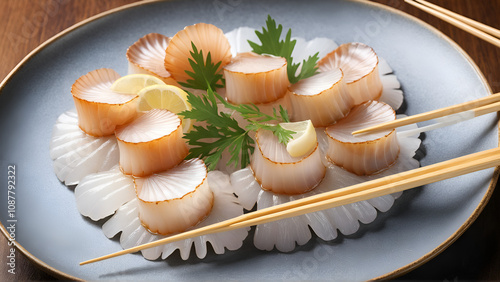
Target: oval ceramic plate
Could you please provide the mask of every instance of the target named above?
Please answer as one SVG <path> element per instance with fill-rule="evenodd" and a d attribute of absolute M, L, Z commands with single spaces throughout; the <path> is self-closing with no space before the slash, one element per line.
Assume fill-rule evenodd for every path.
<path fill-rule="evenodd" d="M 8 165 L 16 165 L 16 241 L 37 263 L 66 277 L 90 280 L 105 279 L 219 280 L 306 279 L 366 280 L 375 278 L 394 277 L 417 267 L 444 249 L 463 233 L 483 208 L 492 192 L 496 178 L 494 168 L 405 192 L 390 211 L 379 215 L 374 223 L 362 226 L 354 236 L 341 236 L 330 243 L 316 239 L 290 253 L 260 251 L 253 247 L 251 239 L 247 239 L 242 249 L 218 256 L 211 253 L 204 260 L 194 259 L 182 261 L 177 253 L 165 261 L 148 261 L 138 254 L 124 256 L 85 266 L 78 266 L 81 261 L 120 250 L 119 243 L 104 236 L 101 230 L 101 222 L 95 223 L 81 216 L 75 206 L 73 191 L 60 183 L 54 174 L 48 148 L 53 124 L 60 113 L 74 107 L 70 89 L 73 82 L 80 76 L 94 69 L 105 67 L 116 69 L 122 76 L 127 72 L 126 48 L 147 33 L 154 32 L 171 35 L 185 26 L 199 22 L 212 23 L 227 32 L 237 27 L 248 26 L 260 29 L 269 13 L 286 28 L 291 27 L 295 36 L 311 39 L 315 37 L 328 37 L 339 43 L 358 41 L 368 44 L 391 65 L 401 82 L 405 97 L 404 111 L 410 115 L 489 95 L 490 89 L 476 66 L 460 48 L 437 31 L 416 19 L 379 5 L 353 1 L 266 1 L 210 1 L 198 0 L 145 3 L 118 10 L 88 22 L 61 35 L 40 49 L 3 83 L 0 98 L 0 151 L 2 191 L 0 195 L 0 220 L 5 227 L 8 223 L 6 182 Z M 497 120 L 490 115 L 427 133 L 418 156 L 422 166 L 498 146 Z"/>

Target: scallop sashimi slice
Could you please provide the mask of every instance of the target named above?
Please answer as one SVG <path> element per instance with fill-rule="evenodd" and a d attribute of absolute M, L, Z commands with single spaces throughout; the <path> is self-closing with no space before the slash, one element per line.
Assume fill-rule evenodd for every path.
<path fill-rule="evenodd" d="M 182 232 L 200 222 L 209 214 L 213 204 L 213 194 L 207 182 L 207 170 L 203 161 L 199 159 L 193 159 L 184 161 L 174 168 L 160 173 L 157 173 L 147 177 L 135 179 L 136 189 L 136 193 L 139 200 L 139 216 L 143 226 L 144 226 L 153 233 L 165 235 Z"/>
<path fill-rule="evenodd" d="M 248 52 L 252 51 L 252 48 L 248 42 L 248 40 L 255 42 L 259 42 L 259 39 L 255 32 L 255 28 L 247 27 L 240 27 L 227 32 L 225 35 L 229 42 L 231 47 L 231 53 L 233 57 L 239 53 Z"/>
<path fill-rule="evenodd" d="M 307 41 L 306 39 L 299 37 L 293 37 L 292 40 L 297 40 L 292 53 L 292 56 L 295 62 L 301 62 L 308 59 L 308 57 L 318 52 L 318 57 L 321 58 L 325 56 L 329 53 L 338 48 L 338 45 L 332 40 L 328 38 L 320 37 L 313 38 L 312 40 Z M 302 68 L 299 65 L 298 72 Z"/>
<path fill-rule="evenodd" d="M 395 130 L 388 130 L 362 135 L 353 136 L 351 132 L 367 127 L 396 119 L 395 111 L 388 105 L 384 103 L 375 101 L 370 101 L 354 107 L 346 117 L 335 124 L 326 128 L 326 133 L 329 138 L 329 147 L 327 153 L 328 158 L 334 163 L 358 175 L 368 175 L 376 173 L 387 168 L 393 164 L 398 157 L 399 151 L 399 145 Z"/>
<path fill-rule="evenodd" d="M 216 254 L 223 254 L 226 249 L 231 251 L 239 249 L 243 244 L 243 240 L 247 237 L 249 228 L 242 228 L 225 232 L 211 234 L 179 241 L 141 251 L 143 255 L 146 259 L 154 260 L 161 256 L 164 260 L 179 249 L 182 260 L 188 259 L 191 253 L 191 249 L 194 248 L 196 256 L 203 259 L 208 253 L 208 242 L 211 246 Z M 162 235 L 152 234 L 145 229 L 141 224 L 138 218 L 139 213 L 138 208 L 139 199 L 134 199 L 121 207 L 102 227 L 106 236 L 110 238 L 121 232 L 120 239 L 120 244 L 124 249 L 137 246 L 145 243 L 158 240 L 167 237 Z M 196 226 L 188 229 L 199 228 L 220 222 L 243 214 L 243 209 L 234 195 L 233 188 L 229 180 L 229 176 L 219 171 L 212 171 L 208 173 L 207 181 L 214 194 L 214 200 L 213 207 L 207 218 Z"/>
<path fill-rule="evenodd" d="M 176 81 L 184 82 L 192 78 L 185 71 L 193 71 L 188 59 L 192 58 L 190 52 L 193 51 L 192 42 L 200 52 L 202 50 L 205 61 L 209 52 L 211 56 L 211 61 L 215 64 L 221 61 L 220 70 L 231 61 L 231 47 L 222 30 L 211 24 L 199 23 L 194 25 L 188 26 L 174 35 L 170 41 L 166 49 L 166 54 L 164 60 L 165 69 L 169 72 Z"/>
<path fill-rule="evenodd" d="M 392 69 L 385 59 L 379 57 L 379 70 L 381 77 L 381 81 L 383 85 L 383 91 L 379 101 L 389 104 L 396 112 L 400 108 L 403 103 L 403 93 L 401 89 L 401 85 L 398 79 L 394 73 Z"/>
<path fill-rule="evenodd" d="M 324 57 L 318 63 L 319 72 L 339 68 L 343 71 L 349 95 L 353 98 L 354 104 L 357 105 L 370 100 L 376 100 L 382 95 L 383 87 L 380 77 L 378 67 L 378 56 L 371 47 L 361 43 L 347 43 L 340 46 L 335 50 Z"/>
<path fill-rule="evenodd" d="M 115 136 L 97 137 L 91 136 L 82 131 L 78 125 L 78 116 L 76 110 L 70 110 L 60 115 L 54 125 L 50 145 L 50 156 L 53 161 L 54 170 L 59 180 L 63 182 L 67 185 L 75 185 L 79 183 L 81 179 L 90 174 L 108 170 L 118 164 L 119 156 L 118 145 Z"/>
<path fill-rule="evenodd" d="M 293 120 L 298 121 L 310 119 L 315 127 L 324 127 L 330 125 L 344 117 L 350 110 L 354 104 L 352 99 L 346 90 L 341 69 L 335 69 L 322 72 L 308 78 L 302 80 L 294 84 L 289 87 L 289 94 L 292 106 L 293 116 Z"/>
<path fill-rule="evenodd" d="M 324 176 L 326 169 L 321 160 L 320 151 L 317 145 L 310 153 L 300 157 L 292 157 L 287 151 L 286 146 L 279 142 L 276 136 L 271 132 L 267 130 L 258 130 L 256 137 L 257 149 L 254 153 L 250 165 L 256 179 L 264 190 L 268 190 L 280 194 L 300 194 L 312 190 L 320 183 Z"/>
<path fill-rule="evenodd" d="M 111 215 L 124 204 L 130 201 L 136 197 L 135 192 L 134 182 L 133 178 L 122 173 L 118 165 L 111 170 L 88 175 L 82 179 L 75 189 L 75 197 L 78 210 L 82 215 L 87 216 L 96 221 Z"/>
<path fill-rule="evenodd" d="M 136 176 L 146 176 L 172 168 L 181 162 L 188 155 L 188 148 L 183 138 L 182 128 L 180 118 L 176 115 L 166 110 L 154 109 L 145 113 L 130 123 L 124 126 L 118 127 L 115 133 L 118 142 L 120 153 L 120 166 L 124 173 Z"/>
<path fill-rule="evenodd" d="M 136 104 L 139 98 L 134 94 L 126 94 L 114 92 L 110 88 L 114 81 L 121 77 L 114 70 L 102 68 L 92 71 L 81 77 L 73 84 L 71 91 L 78 114 L 78 120 L 80 128 L 88 134 L 96 137 L 112 135 L 117 126 L 130 122 L 136 116 Z"/>
<path fill-rule="evenodd" d="M 168 46 L 170 38 L 161 34 L 155 33 L 150 33 L 141 38 L 128 48 L 126 54 L 129 63 L 128 66 L 128 73 L 131 74 L 141 73 L 153 75 L 161 79 L 166 83 L 172 85 L 177 85 L 176 81 L 172 78 L 170 73 L 166 70 L 164 65 L 166 53 L 166 49 Z"/>
<path fill-rule="evenodd" d="M 287 73 L 287 63 L 285 58 L 267 55 L 260 55 L 250 52 L 241 53 L 234 57 L 230 64 L 224 67 L 224 74 L 226 82 L 226 97 L 231 103 L 238 104 L 247 104 L 252 103 L 256 104 L 272 102 L 282 97 L 286 94 L 287 88 L 289 84 Z"/>

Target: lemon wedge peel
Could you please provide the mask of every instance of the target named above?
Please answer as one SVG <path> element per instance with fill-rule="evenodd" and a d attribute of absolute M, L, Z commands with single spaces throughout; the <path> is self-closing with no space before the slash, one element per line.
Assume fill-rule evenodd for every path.
<path fill-rule="evenodd" d="M 151 110 L 152 109 L 163 109 L 168 110 L 176 114 L 187 110 L 191 110 L 191 106 L 187 99 L 187 93 L 178 87 L 172 85 L 162 84 L 152 85 L 144 88 L 138 93 L 139 99 L 137 106 L 137 110 L 142 112 Z M 180 116 L 184 133 L 188 132 L 192 127 L 191 119 L 186 119 Z"/>
<path fill-rule="evenodd" d="M 164 81 L 159 78 L 152 75 L 144 74 L 132 74 L 121 77 L 114 82 L 110 88 L 114 92 L 126 94 L 137 94 L 146 87 L 154 85 L 166 85 Z"/>
<path fill-rule="evenodd" d="M 316 147 L 317 143 L 317 138 L 316 131 L 310 119 L 305 121 L 285 123 L 279 123 L 285 129 L 290 130 L 296 132 L 292 135 L 292 139 L 288 143 L 286 147 L 288 153 L 293 157 L 300 157 L 305 155 L 309 153 Z"/>

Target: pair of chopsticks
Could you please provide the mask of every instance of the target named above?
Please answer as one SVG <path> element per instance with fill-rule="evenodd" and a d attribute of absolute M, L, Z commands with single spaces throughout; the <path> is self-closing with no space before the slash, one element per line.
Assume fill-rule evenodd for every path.
<path fill-rule="evenodd" d="M 479 116 L 500 110 L 500 93 L 496 93 L 488 97 L 469 102 L 432 111 L 385 123 L 352 132 L 353 135 L 364 134 L 375 131 L 388 130 L 411 124 L 430 120 L 468 111 L 471 111 L 469 117 L 475 117 Z M 408 3 L 441 19 L 478 37 L 500 48 L 500 30 L 496 29 L 453 12 L 423 0 L 404 0 Z M 434 127 L 430 126 L 429 130 L 440 126 Z M 467 113 L 462 116 L 466 119 Z M 425 131 L 425 128 L 419 132 Z"/>
<path fill-rule="evenodd" d="M 423 0 L 404 0 L 408 3 L 453 25 L 498 47 L 500 47 L 500 30 L 494 28 L 479 22 L 473 20 L 448 10 Z"/>
<path fill-rule="evenodd" d="M 88 264 L 162 245 L 185 239 L 257 225 L 301 215 L 348 204 L 398 192 L 428 184 L 500 165 L 500 148 L 491 149 L 446 161 L 366 182 L 340 189 L 316 195 L 249 213 L 215 224 L 185 232 L 162 239 L 82 262 L 80 265 Z"/>

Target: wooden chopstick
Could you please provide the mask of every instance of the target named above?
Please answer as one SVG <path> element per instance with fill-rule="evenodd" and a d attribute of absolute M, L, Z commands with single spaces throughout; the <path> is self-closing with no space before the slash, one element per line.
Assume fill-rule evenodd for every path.
<path fill-rule="evenodd" d="M 439 109 L 403 118 L 369 127 L 352 132 L 353 135 L 364 134 L 377 131 L 393 129 L 399 127 L 429 120 L 442 117 L 467 111 L 473 111 L 473 116 L 476 117 L 493 112 L 500 111 L 500 92 L 475 100 Z"/>
<path fill-rule="evenodd" d="M 500 31 L 496 29 L 460 15 L 428 2 L 423 0 L 406 0 L 404 1 L 443 20 L 465 31 L 498 47 L 500 47 Z"/>
<path fill-rule="evenodd" d="M 496 29 L 470 19 L 445 9 L 423 0 L 405 0 L 405 2 L 418 8 L 453 25 L 498 47 L 500 47 L 500 40 L 496 37 L 499 37 L 500 31 Z M 496 36 L 492 36 L 492 34 Z"/>
<path fill-rule="evenodd" d="M 494 28 L 480 22 L 471 19 L 443 8 L 439 6 L 424 0 L 409 0 L 418 2 L 435 10 L 442 13 L 454 18 L 465 23 L 482 31 L 490 34 L 498 38 L 500 38 L 500 30 Z"/>
<path fill-rule="evenodd" d="M 228 231 L 236 229 L 265 223 L 300 215 L 347 204 L 397 192 L 484 169 L 500 165 L 500 147 L 446 161 L 378 179 L 298 200 L 246 214 L 238 217 L 215 224 L 185 232 L 152 242 L 82 262 L 79 265 L 88 264 L 158 246 L 181 240 L 214 233 Z"/>

